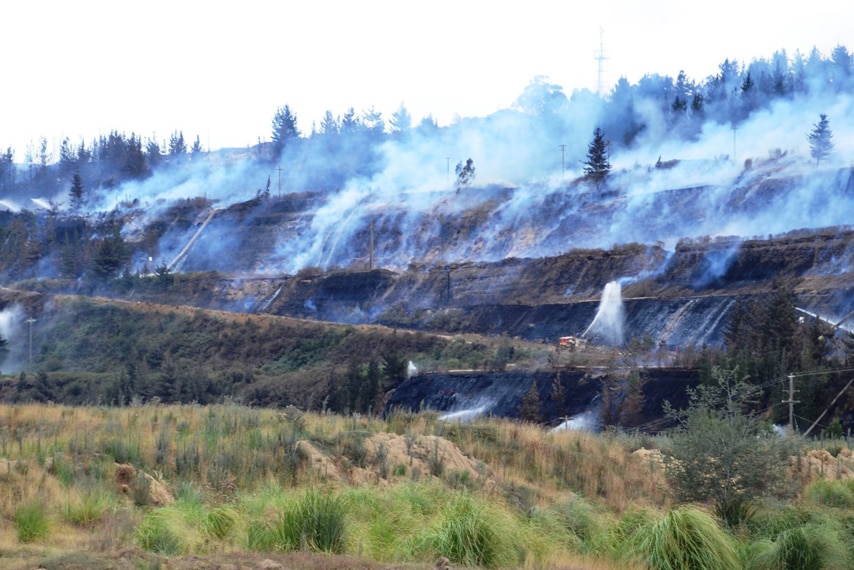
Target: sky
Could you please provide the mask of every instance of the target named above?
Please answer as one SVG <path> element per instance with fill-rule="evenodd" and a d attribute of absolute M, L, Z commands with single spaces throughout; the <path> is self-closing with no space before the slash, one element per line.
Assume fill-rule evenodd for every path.
<path fill-rule="evenodd" d="M 0 14 L 0 52 L 3 60 L 0 105 L 0 149 L 13 148 L 17 162 L 44 136 L 56 154 L 63 136 L 77 144 L 113 130 L 165 142 L 173 131 L 181 130 L 189 144 L 198 136 L 204 148 L 243 147 L 269 139 L 275 110 L 286 104 L 296 113 L 300 130 L 307 134 L 327 109 L 340 116 L 351 106 L 359 113 L 373 106 L 387 118 L 403 103 L 417 122 L 429 113 L 443 126 L 464 117 L 483 116 L 511 105 L 534 76 L 547 76 L 567 92 L 598 88 L 598 51 L 604 51 L 602 82 L 606 91 L 622 76 L 633 82 L 650 72 L 675 77 L 681 69 L 698 82 L 715 73 L 725 57 L 746 63 L 784 49 L 791 57 L 798 49 L 805 55 L 815 46 L 826 57 L 839 43 L 854 52 L 854 4 L 847 0 L 779 4 L 772 11 L 766 3 L 724 0 L 706 4 L 681 0 L 511 1 L 502 3 L 466 0 L 397 1 L 353 0 L 202 2 L 186 0 L 150 0 L 134 3 L 98 0 L 13 2 L 5 4 Z"/>

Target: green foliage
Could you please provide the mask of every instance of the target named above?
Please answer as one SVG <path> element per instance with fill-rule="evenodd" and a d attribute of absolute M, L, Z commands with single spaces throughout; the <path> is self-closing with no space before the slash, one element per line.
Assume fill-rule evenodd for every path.
<path fill-rule="evenodd" d="M 576 536 L 584 543 L 589 544 L 604 531 L 601 514 L 588 501 L 581 497 L 576 497 L 568 501 L 554 506 L 550 508 L 557 516 L 564 528 Z"/>
<path fill-rule="evenodd" d="M 115 506 L 115 502 L 113 498 L 108 492 L 98 489 L 88 491 L 80 500 L 67 500 L 64 506 L 62 514 L 64 519 L 75 526 L 82 527 L 91 527 L 100 522 L 107 513 Z"/>
<path fill-rule="evenodd" d="M 536 380 L 533 380 L 530 388 L 521 401 L 519 405 L 519 417 L 523 420 L 531 422 L 537 422 L 540 418 L 540 408 L 541 404 L 540 400 L 540 396 L 537 385 Z"/>
<path fill-rule="evenodd" d="M 272 141 L 277 155 L 281 153 L 290 142 L 298 139 L 300 135 L 297 125 L 297 116 L 291 110 L 288 104 L 277 109 L 272 121 Z"/>
<path fill-rule="evenodd" d="M 836 521 L 826 521 L 821 523 L 812 523 L 783 531 L 773 539 L 760 540 L 751 545 L 747 567 L 751 570 L 806 569 L 844 570 L 852 567 L 852 558 L 846 544 L 849 540 Z"/>
<path fill-rule="evenodd" d="M 248 531 L 248 545 L 251 550 L 290 552 L 299 550 L 337 554 L 343 553 L 346 542 L 346 505 L 340 498 L 327 495 L 315 490 L 310 490 L 284 511 L 277 520 L 272 522 L 254 521 L 250 524 Z"/>
<path fill-rule="evenodd" d="M 208 511 L 203 520 L 203 529 L 204 533 L 218 540 L 223 540 L 226 536 L 230 534 L 235 525 L 237 518 L 236 512 L 231 508 L 227 506 L 219 506 Z"/>
<path fill-rule="evenodd" d="M 810 156 L 816 160 L 817 167 L 821 160 L 827 158 L 831 153 L 833 149 L 832 134 L 826 114 L 820 114 L 820 121 L 814 127 L 808 137 L 810 145 Z"/>
<path fill-rule="evenodd" d="M 610 143 L 605 140 L 603 131 L 598 127 L 594 131 L 594 137 L 588 146 L 587 159 L 583 162 L 585 175 L 592 180 L 598 185 L 606 178 L 611 168 L 609 157 L 609 147 Z"/>
<path fill-rule="evenodd" d="M 154 553 L 172 556 L 187 553 L 189 544 L 182 540 L 180 527 L 175 519 L 175 513 L 168 509 L 155 509 L 147 514 L 135 531 L 135 539 L 140 548 Z"/>
<path fill-rule="evenodd" d="M 438 523 L 424 534 L 421 538 L 423 549 L 438 555 L 446 556 L 452 563 L 486 568 L 507 567 L 518 564 L 521 545 L 518 532 L 514 532 L 512 522 L 489 508 L 482 502 L 468 494 L 461 495 L 444 510 Z"/>
<path fill-rule="evenodd" d="M 733 539 L 716 523 L 715 519 L 703 511 L 690 507 L 684 507 L 670 511 L 661 519 L 638 528 L 626 544 L 625 555 L 627 559 L 633 559 L 643 563 L 651 570 L 730 570 L 741 567 Z"/>
<path fill-rule="evenodd" d="M 46 539 L 50 532 L 50 525 L 46 507 L 44 503 L 36 501 L 22 503 L 15 509 L 13 517 L 13 522 L 16 532 L 18 541 L 24 543 L 28 543 Z"/>
<path fill-rule="evenodd" d="M 804 491 L 804 495 L 806 499 L 810 504 L 846 509 L 854 509 L 854 481 L 849 479 L 841 480 L 830 480 L 822 479 L 809 484 Z"/>
<path fill-rule="evenodd" d="M 736 371 L 714 368 L 712 374 L 716 381 L 715 386 L 701 386 L 691 391 L 689 409 L 679 412 L 669 409 L 668 414 L 681 423 L 671 436 L 672 446 L 666 458 L 666 473 L 680 501 L 712 502 L 719 517 L 731 524 L 736 524 L 751 513 L 750 502 L 760 497 L 767 496 L 779 491 L 784 481 L 790 443 L 767 431 L 758 417 L 744 410 L 757 391 L 742 379 L 736 378 Z"/>

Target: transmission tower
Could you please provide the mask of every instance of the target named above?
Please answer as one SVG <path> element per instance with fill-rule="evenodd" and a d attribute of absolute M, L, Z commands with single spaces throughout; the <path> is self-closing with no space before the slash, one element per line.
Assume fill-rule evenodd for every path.
<path fill-rule="evenodd" d="M 599 50 L 594 54 L 594 58 L 597 62 L 597 94 L 602 95 L 603 93 L 603 85 L 604 63 L 608 58 L 605 53 L 604 49 L 603 30 L 600 26 L 600 43 Z"/>

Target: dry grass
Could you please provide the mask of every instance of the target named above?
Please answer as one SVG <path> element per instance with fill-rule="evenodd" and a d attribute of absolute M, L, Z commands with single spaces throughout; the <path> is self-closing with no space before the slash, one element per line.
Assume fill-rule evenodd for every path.
<path fill-rule="evenodd" d="M 487 565 L 531 568 L 607 570 L 626 567 L 616 547 L 639 528 L 647 528 L 672 506 L 656 451 L 637 450 L 656 442 L 619 435 L 566 431 L 551 433 L 529 423 L 483 418 L 466 425 L 440 422 L 436 413 L 395 413 L 386 418 L 326 415 L 228 405 L 143 406 L 127 408 L 0 405 L 0 545 L 8 568 L 31 568 L 46 561 L 60 561 L 49 567 L 74 568 L 74 556 L 88 557 L 92 568 L 156 567 L 170 553 L 169 567 L 189 567 L 190 556 L 203 556 L 213 569 L 220 561 L 245 559 L 254 568 L 265 553 L 248 553 L 248 535 L 253 519 L 277 520 L 308 489 L 320 489 L 345 501 L 348 537 L 344 557 L 309 558 L 298 567 L 431 568 L 439 548 L 454 548 L 460 560 L 480 560 Z M 845 445 L 831 453 L 817 448 L 800 458 L 801 477 L 835 479 L 850 475 L 851 452 Z M 45 507 L 49 535 L 26 544 L 20 543 L 12 522 L 19 507 L 39 501 Z M 459 548 L 459 537 L 470 531 L 479 537 L 481 550 L 495 546 L 497 554 L 481 558 Z M 827 503 L 845 490 L 814 488 L 814 496 Z M 500 524 L 511 541 L 487 533 L 491 521 Z M 156 499 L 158 484 L 174 498 L 174 502 Z"/>

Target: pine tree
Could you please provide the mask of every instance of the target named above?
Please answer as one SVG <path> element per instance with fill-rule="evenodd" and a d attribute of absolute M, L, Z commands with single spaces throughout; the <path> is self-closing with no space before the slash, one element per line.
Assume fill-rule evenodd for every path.
<path fill-rule="evenodd" d="M 74 213 L 78 213 L 83 205 L 84 199 L 84 190 L 82 178 L 78 173 L 74 173 L 72 180 L 72 185 L 69 191 L 70 203 L 71 208 Z"/>
<path fill-rule="evenodd" d="M 566 391 L 561 380 L 560 372 L 558 372 L 553 380 L 551 388 L 551 399 L 554 405 L 556 415 L 561 418 L 565 416 L 567 412 L 566 402 Z"/>
<path fill-rule="evenodd" d="M 519 417 L 523 420 L 533 422 L 540 420 L 540 397 L 536 381 L 535 379 L 531 385 L 531 387 L 522 399 L 519 408 Z"/>
<path fill-rule="evenodd" d="M 810 145 L 810 154 L 816 161 L 817 167 L 821 160 L 828 157 L 833 149 L 832 134 L 826 114 L 820 114 L 820 119 L 819 123 L 815 124 L 813 129 L 808 138 Z"/>
<path fill-rule="evenodd" d="M 287 104 L 283 107 L 279 107 L 276 112 L 272 121 L 272 140 L 277 157 L 281 153 L 290 141 L 297 139 L 300 135 L 297 125 L 297 116 L 290 109 Z"/>
<path fill-rule="evenodd" d="M 597 187 L 603 182 L 612 167 L 609 161 L 609 143 L 605 140 L 603 131 L 597 127 L 594 132 L 594 137 L 588 147 L 587 160 L 581 163 L 585 165 L 584 172 L 587 177 L 596 183 Z"/>
<path fill-rule="evenodd" d="M 184 156 L 187 152 L 187 146 L 182 131 L 175 131 L 170 135 L 169 144 L 169 156 L 174 158 Z"/>
<path fill-rule="evenodd" d="M 473 165 L 473 160 L 470 158 L 466 160 L 465 164 L 461 161 L 455 166 L 455 172 L 457 175 L 456 192 L 459 193 L 463 188 L 468 188 L 475 177 L 475 168 Z"/>
<path fill-rule="evenodd" d="M 193 155 L 198 155 L 203 152 L 203 148 L 198 134 L 189 152 Z"/>

